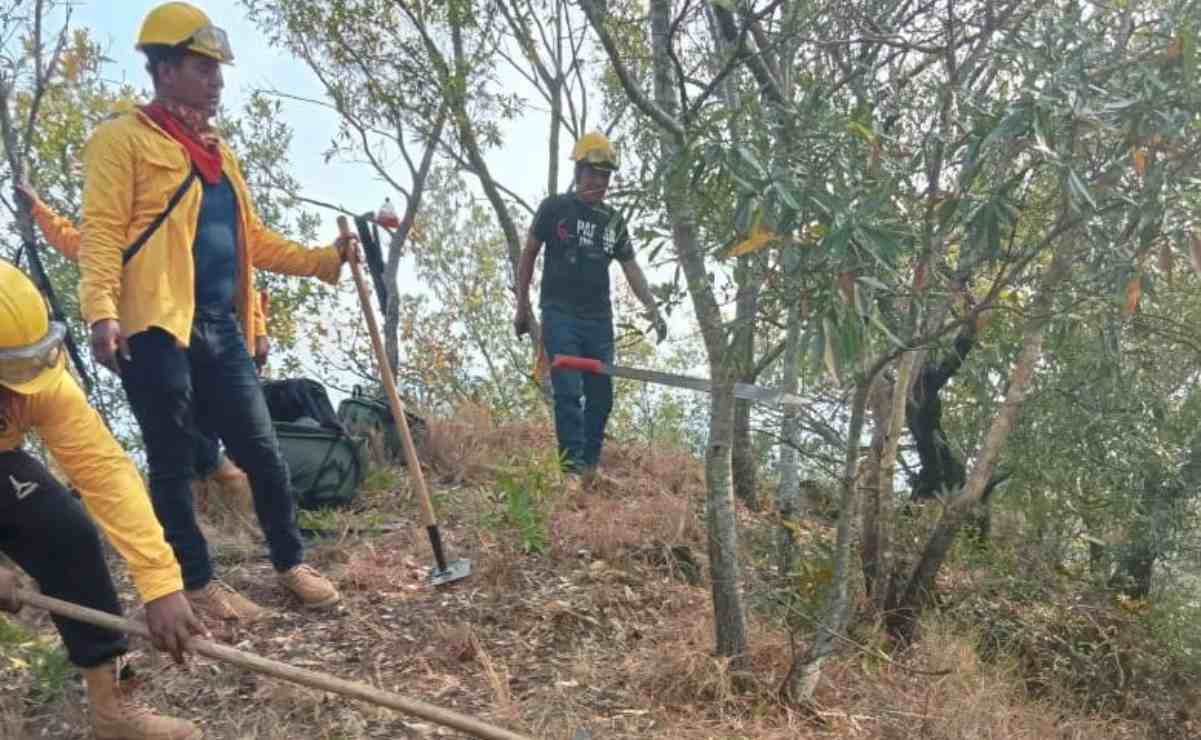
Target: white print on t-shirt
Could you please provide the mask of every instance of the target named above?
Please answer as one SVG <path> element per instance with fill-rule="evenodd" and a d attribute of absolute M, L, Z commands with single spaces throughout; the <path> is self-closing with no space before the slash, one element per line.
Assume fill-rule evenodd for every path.
<path fill-rule="evenodd" d="M 18 500 L 22 500 L 38 489 L 39 484 L 35 481 L 23 482 L 17 480 L 14 476 L 10 475 L 9 479 Z"/>
<path fill-rule="evenodd" d="M 587 248 L 592 246 L 595 235 L 596 225 L 588 221 L 582 220 L 577 220 L 577 230 L 579 242 L 582 247 Z"/>
<path fill-rule="evenodd" d="M 617 219 L 610 219 L 603 234 L 602 239 L 606 254 L 612 257 L 615 252 L 615 248 L 617 240 Z"/>

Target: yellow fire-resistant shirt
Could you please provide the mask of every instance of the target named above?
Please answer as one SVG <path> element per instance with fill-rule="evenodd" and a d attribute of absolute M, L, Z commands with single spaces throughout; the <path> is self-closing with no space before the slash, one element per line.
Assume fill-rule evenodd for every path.
<path fill-rule="evenodd" d="M 78 262 L 81 239 L 81 234 L 74 223 L 59 214 L 40 199 L 34 199 L 32 206 L 32 215 L 47 242 L 71 262 Z M 253 301 L 254 320 L 257 336 L 266 336 L 266 317 L 260 301 Z"/>
<path fill-rule="evenodd" d="M 116 117 L 100 125 L 90 139 L 84 151 L 85 176 L 79 259 L 82 274 L 79 293 L 81 314 L 89 326 L 103 319 L 118 319 L 125 337 L 156 327 L 167 330 L 182 347 L 189 343 L 195 307 L 193 246 L 197 228 L 203 188 L 199 181 L 193 182 L 169 216 L 128 263 L 122 264 L 122 254 L 165 209 L 170 198 L 186 179 L 192 167 L 186 148 L 139 111 Z M 252 205 L 249 191 L 232 151 L 222 142 L 222 170 L 232 184 L 238 203 L 238 275 L 234 298 L 249 352 L 254 353 L 254 338 L 265 334 L 261 312 L 255 310 L 254 268 L 292 275 L 316 277 L 335 284 L 342 264 L 336 248 L 308 249 L 277 234 L 263 225 Z"/>
<path fill-rule="evenodd" d="M 82 497 L 84 504 L 121 556 L 127 561 L 134 582 L 145 603 L 183 589 L 180 568 L 157 520 L 142 480 L 135 467 L 89 404 L 81 388 L 68 372 L 62 372 L 59 381 L 40 393 L 28 395 L 10 394 L 6 409 L 0 409 L 0 452 L 18 449 L 29 431 L 36 433 Z"/>

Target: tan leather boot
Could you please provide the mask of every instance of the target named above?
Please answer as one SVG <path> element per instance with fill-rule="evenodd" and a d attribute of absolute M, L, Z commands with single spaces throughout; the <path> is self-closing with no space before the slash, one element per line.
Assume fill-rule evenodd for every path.
<path fill-rule="evenodd" d="M 203 735 L 199 728 L 188 721 L 155 713 L 147 707 L 134 702 L 124 696 L 118 682 L 115 662 L 109 662 L 93 668 L 82 670 L 87 690 L 91 722 L 96 740 L 200 740 Z"/>
<path fill-rule="evenodd" d="M 304 607 L 311 609 L 324 609 L 332 607 L 340 601 L 340 595 L 333 583 L 313 568 L 305 564 L 300 564 L 278 575 L 282 585 L 300 599 Z"/>
<path fill-rule="evenodd" d="M 210 484 L 214 484 L 225 504 L 237 514 L 252 521 L 255 516 L 253 494 L 246 474 L 236 465 L 226 457 L 222 455 L 218 468 L 211 474 L 207 480 Z"/>
<path fill-rule="evenodd" d="M 203 620 L 222 621 L 235 621 L 249 624 L 257 621 L 267 615 L 267 610 L 240 594 L 229 585 L 213 578 L 207 585 L 199 589 L 184 592 L 194 612 Z"/>

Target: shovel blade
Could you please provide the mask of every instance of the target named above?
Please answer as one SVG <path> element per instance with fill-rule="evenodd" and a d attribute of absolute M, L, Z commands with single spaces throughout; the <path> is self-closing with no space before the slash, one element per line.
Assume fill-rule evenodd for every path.
<path fill-rule="evenodd" d="M 445 569 L 432 568 L 425 580 L 428 585 L 436 587 L 460 580 L 468 577 L 471 573 L 471 562 L 462 558 L 448 563 Z"/>

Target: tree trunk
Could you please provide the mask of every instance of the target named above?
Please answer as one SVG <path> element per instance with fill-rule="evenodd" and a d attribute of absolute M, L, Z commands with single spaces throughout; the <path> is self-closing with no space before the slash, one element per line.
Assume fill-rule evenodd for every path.
<path fill-rule="evenodd" d="M 735 277 L 738 287 L 736 305 L 734 337 L 731 342 L 732 361 L 737 363 L 740 381 L 751 383 L 755 382 L 754 368 L 755 360 L 755 319 L 758 308 L 758 296 L 759 288 L 756 282 L 755 255 L 739 256 Z M 748 400 L 736 399 L 733 418 L 732 463 L 734 494 L 750 511 L 758 511 L 760 507 L 757 492 L 757 468 L 751 430 L 752 405 Z"/>
<path fill-rule="evenodd" d="M 736 496 L 750 511 L 760 511 L 760 504 L 757 492 L 757 463 L 751 428 L 751 403 L 743 399 L 736 399 L 732 424 L 733 429 L 732 450 L 732 469 L 734 492 Z"/>
<path fill-rule="evenodd" d="M 734 407 L 732 391 L 734 370 L 727 361 L 727 346 L 720 310 L 710 284 L 699 239 L 694 206 L 690 198 L 686 171 L 674 164 L 683 143 L 664 132 L 661 138 L 662 158 L 673 171 L 668 181 L 665 197 L 669 218 L 672 222 L 673 242 L 703 336 L 713 385 L 706 456 L 706 509 L 717 653 L 741 663 L 746 649 L 746 633 L 739 580 L 739 562 L 732 490 L 731 455 Z M 650 9 L 655 98 L 663 110 L 670 113 L 675 110 L 669 53 L 671 0 L 651 0 Z"/>
<path fill-rule="evenodd" d="M 804 509 L 800 494 L 798 462 L 798 452 L 795 446 L 798 442 L 799 412 L 795 407 L 790 406 L 785 408 L 781 426 L 781 444 L 779 456 L 779 482 L 776 494 L 775 504 L 779 519 L 776 542 L 778 574 L 783 578 L 792 572 L 795 555 L 795 536 L 792 528 L 799 521 Z M 793 394 L 797 392 L 801 355 L 801 308 L 799 299 L 789 307 L 783 361 L 783 392 Z"/>
<path fill-rule="evenodd" d="M 857 382 L 853 398 L 847 437 L 848 442 L 841 489 L 834 555 L 832 581 L 824 600 L 824 608 L 814 641 L 807 652 L 794 660 L 782 687 L 784 698 L 795 703 L 810 703 L 816 689 L 824 662 L 834 651 L 849 622 L 851 601 L 850 572 L 852 525 L 855 516 L 856 498 L 855 474 L 858 467 L 859 451 L 869 390 L 874 378 L 875 372 Z"/>
<path fill-rule="evenodd" d="M 1032 304 L 1023 334 L 1022 349 L 1011 373 L 1006 396 L 1000 411 L 990 426 L 976 464 L 973 468 L 963 492 L 947 504 L 906 586 L 899 607 L 891 613 L 888 625 L 890 632 L 901 641 L 907 642 L 913 640 L 919 614 L 933 599 L 935 579 L 955 538 L 968 515 L 984 495 L 998 458 L 1033 380 L 1035 368 L 1040 357 L 1044 330 L 1051 317 L 1054 290 L 1066 275 L 1074 253 L 1066 246 L 1056 250 L 1049 269 Z"/>
<path fill-rule="evenodd" d="M 741 606 L 736 524 L 731 490 L 730 453 L 733 413 L 732 385 L 736 377 L 726 364 L 726 340 L 721 311 L 713 290 L 699 238 L 695 205 L 691 199 L 687 172 L 676 162 L 687 142 L 685 129 L 676 118 L 670 55 L 671 0 L 651 0 L 650 7 L 654 101 L 649 100 L 634 81 L 604 23 L 603 12 L 592 0 L 580 0 L 580 5 L 598 37 L 620 83 L 633 104 L 657 126 L 660 137 L 660 161 L 668 171 L 663 196 L 672 231 L 672 240 L 702 334 L 714 387 L 710 417 L 710 444 L 706 456 L 706 508 L 709 531 L 709 553 L 714 603 L 717 652 L 737 666 L 743 661 L 746 648 L 745 618 Z"/>
<path fill-rule="evenodd" d="M 549 90 L 551 110 L 551 117 L 548 141 L 548 148 L 547 197 L 558 194 L 559 165 L 560 156 L 559 152 L 563 98 L 562 87 L 562 77 L 556 76 L 553 81 L 549 83 Z M 560 74 L 558 69 L 555 74 Z"/>
<path fill-rule="evenodd" d="M 472 172 L 477 176 L 505 237 L 512 273 L 516 274 L 522 248 L 521 237 L 503 196 L 487 165 L 468 111 L 464 91 L 468 68 L 462 36 L 462 20 L 452 13 L 451 34 L 454 57 L 453 73 L 443 62 L 439 67 L 445 70 L 446 78 L 442 82 L 448 93 L 447 98 L 460 142 L 464 148 Z M 442 59 L 432 42 L 426 42 L 432 57 Z"/>
<path fill-rule="evenodd" d="M 1172 499 L 1175 492 L 1182 489 L 1152 477 L 1144 481 L 1137 505 L 1137 516 L 1126 545 L 1122 550 L 1115 570 L 1108 583 L 1109 587 L 1131 598 L 1143 599 L 1150 595 L 1154 566 L 1162 555 L 1163 547 L 1161 543 L 1164 532 L 1172 527 L 1170 521 L 1173 517 Z"/>
<path fill-rule="evenodd" d="M 714 386 L 710 401 L 709 437 L 705 459 L 705 469 L 707 490 L 706 515 L 708 538 L 708 552 L 711 565 L 711 589 L 714 604 L 716 651 L 721 656 L 739 657 L 745 651 L 746 639 L 739 584 L 739 560 L 737 550 L 737 535 L 732 486 L 731 463 L 734 399 L 731 385 Z M 721 367 L 711 367 L 715 375 L 721 373 Z"/>
<path fill-rule="evenodd" d="M 881 485 L 881 470 L 887 439 L 892 406 L 884 382 L 877 382 L 870 393 L 868 403 L 873 425 L 869 456 L 862 482 L 863 499 L 861 545 L 861 557 L 865 591 L 878 611 L 884 610 L 882 591 L 878 592 L 877 587 L 883 573 L 887 572 L 884 554 L 888 546 L 884 528 L 885 517 L 881 517 L 885 507 Z"/>
<path fill-rule="evenodd" d="M 424 192 L 433 160 L 446 120 L 447 111 L 444 105 L 440 110 L 417 169 L 411 173 L 412 181 L 411 190 L 399 228 L 394 232 L 389 242 L 384 279 L 387 292 L 384 315 L 384 331 L 385 351 L 394 374 L 399 370 L 399 289 L 397 281 L 401 256 L 405 244 L 421 208 Z"/>

